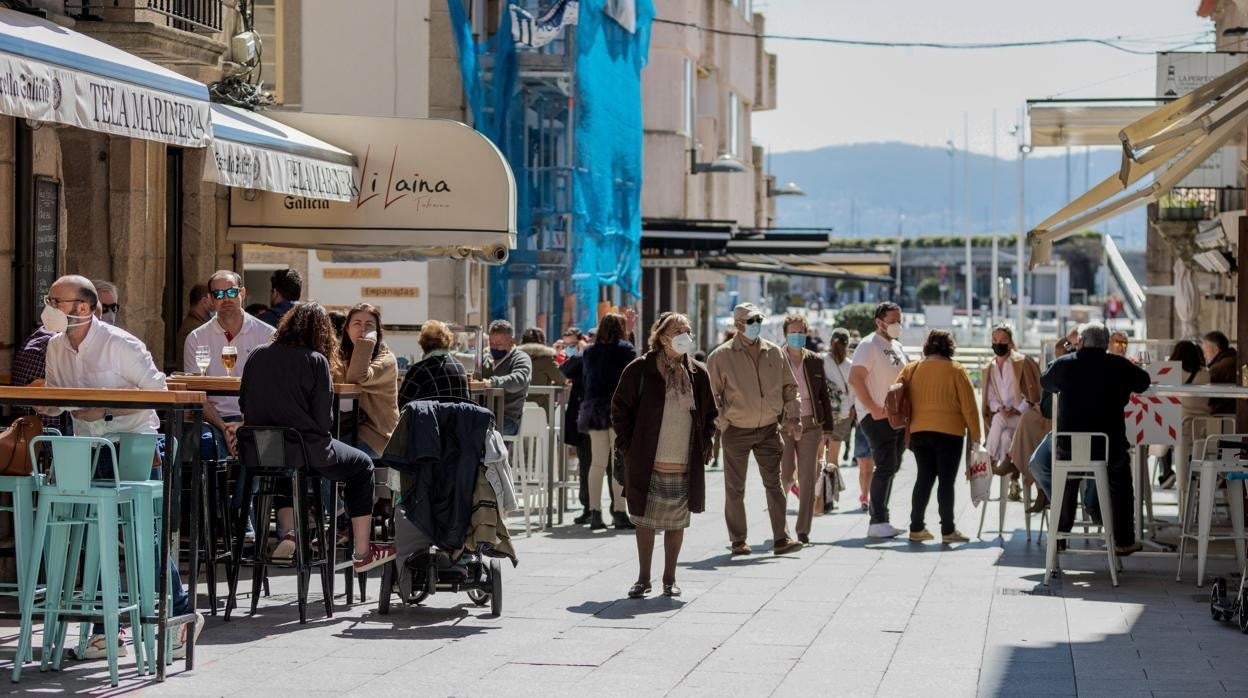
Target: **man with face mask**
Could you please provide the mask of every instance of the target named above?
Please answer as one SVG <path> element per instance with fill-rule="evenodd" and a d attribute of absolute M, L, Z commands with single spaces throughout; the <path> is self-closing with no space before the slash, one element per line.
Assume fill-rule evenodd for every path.
<path fill-rule="evenodd" d="M 900 466 L 905 446 L 904 431 L 890 427 L 884 399 L 908 360 L 899 341 L 902 329 L 900 308 L 896 303 L 884 302 L 878 305 L 874 314 L 875 332 L 863 339 L 854 353 L 849 380 L 855 399 L 861 427 L 867 438 L 875 465 L 870 488 L 870 521 L 868 536 L 891 539 L 902 532 L 890 524 L 888 506 L 893 480 Z"/>
<path fill-rule="evenodd" d="M 518 433 L 532 373 L 532 363 L 530 357 L 522 351 L 515 351 L 516 344 L 512 325 L 507 320 L 495 320 L 489 326 L 489 357 L 482 362 L 482 377 L 490 382 L 491 387 L 504 389 L 504 413 L 502 430 L 505 435 L 514 435 Z"/>
<path fill-rule="evenodd" d="M 1026 476 L 1027 463 L 1015 462 L 1010 455 L 1011 444 L 1023 415 L 1039 403 L 1042 391 L 1039 384 L 1040 368 L 1034 360 L 1016 350 L 1011 328 L 1003 323 L 994 328 L 992 334 L 992 348 L 994 356 L 982 369 L 982 394 L 981 405 L 984 423 L 988 428 L 987 449 L 992 459 L 996 474 L 1003 477 L 1021 473 Z M 1011 488 L 1010 499 L 1017 501 L 1019 484 L 1015 481 Z"/>
<path fill-rule="evenodd" d="M 117 314 L 120 308 L 118 287 L 111 282 L 103 280 L 92 281 L 98 295 L 98 304 L 94 312 L 96 316 L 109 325 L 117 325 Z"/>
<path fill-rule="evenodd" d="M 719 413 L 715 423 L 721 433 L 725 484 L 725 517 L 733 556 L 752 553 L 747 541 L 747 523 L 744 504 L 745 482 L 750 454 L 754 455 L 764 485 L 773 537 L 773 553 L 778 555 L 800 549 L 803 545 L 789 534 L 786 521 L 786 499 L 781 480 L 781 462 L 783 447 L 780 432 L 782 426 L 796 439 L 800 439 L 802 431 L 797 381 L 781 348 L 761 337 L 764 315 L 753 303 L 744 303 L 734 307 L 733 316 L 736 333 L 732 340 L 717 347 L 708 358 L 708 372 Z"/>

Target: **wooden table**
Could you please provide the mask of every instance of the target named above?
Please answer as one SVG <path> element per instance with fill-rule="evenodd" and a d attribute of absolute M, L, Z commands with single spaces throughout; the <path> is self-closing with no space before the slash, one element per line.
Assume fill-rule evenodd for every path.
<path fill-rule="evenodd" d="M 168 377 L 167 381 L 169 385 L 188 390 L 201 391 L 210 396 L 238 396 L 241 389 L 241 377 L 205 376 L 182 374 L 173 374 Z M 333 383 L 334 401 L 343 400 L 350 400 L 352 405 L 351 412 L 353 416 L 352 445 L 358 443 L 358 401 L 360 390 L 358 384 L 340 383 Z M 337 427 L 339 420 L 335 419 L 335 435 L 339 435 Z"/>
<path fill-rule="evenodd" d="M 164 657 L 170 630 L 195 621 L 194 613 L 197 603 L 198 542 L 199 534 L 199 507 L 191 505 L 189 515 L 190 556 L 187 592 L 191 605 L 191 613 L 172 618 L 168 617 L 168 596 L 164 592 L 168 583 L 168 551 L 173 532 L 181 524 L 173 507 L 181 486 L 181 469 L 176 462 L 172 436 L 178 434 L 188 413 L 194 420 L 194 434 L 200 434 L 206 392 L 195 390 L 158 390 L 22 387 L 0 387 L 0 405 L 30 407 L 149 409 L 164 413 L 165 451 L 162 472 L 164 490 L 162 524 L 157 558 L 160 562 L 156 587 L 163 591 L 158 595 L 157 616 L 143 618 L 143 622 L 157 624 L 157 657 Z M 192 471 L 192 502 L 198 502 L 203 488 L 198 445 L 185 451 L 191 455 Z M 194 632 L 188 632 L 186 669 L 194 669 Z M 166 673 L 165 661 L 157 661 L 157 681 L 164 681 Z"/>

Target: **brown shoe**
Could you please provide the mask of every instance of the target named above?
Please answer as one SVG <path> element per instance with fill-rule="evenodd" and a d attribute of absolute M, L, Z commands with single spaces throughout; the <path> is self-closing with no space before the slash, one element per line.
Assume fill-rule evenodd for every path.
<path fill-rule="evenodd" d="M 799 550 L 803 547 L 802 542 L 795 540 L 786 538 L 775 542 L 773 546 L 773 555 L 781 555 Z"/>
<path fill-rule="evenodd" d="M 1038 489 L 1037 488 L 1036 497 L 1031 507 L 1026 511 L 1031 514 L 1038 514 L 1043 512 L 1048 505 L 1048 500 L 1043 491 Z"/>
<path fill-rule="evenodd" d="M 750 555 L 752 551 L 751 547 L 743 541 L 739 542 L 734 542 L 730 544 L 731 555 L 736 556 Z"/>

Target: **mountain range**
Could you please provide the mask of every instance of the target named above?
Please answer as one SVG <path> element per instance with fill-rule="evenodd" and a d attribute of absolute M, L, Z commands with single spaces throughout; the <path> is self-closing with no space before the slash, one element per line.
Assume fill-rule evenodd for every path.
<path fill-rule="evenodd" d="M 777 197 L 777 227 L 831 227 L 840 238 L 896 237 L 900 225 L 904 237 L 964 234 L 964 167 L 970 167 L 970 231 L 978 236 L 993 232 L 992 198 L 993 157 L 972 153 L 964 166 L 964 151 L 956 151 L 952 159 L 945 148 L 890 142 L 846 145 L 772 154 L 768 166 L 780 186 L 793 181 L 807 195 Z M 1068 159 L 1064 150 L 1054 148 L 1027 156 L 1025 168 L 1027 227 L 1035 225 L 1118 169 L 1122 152 L 1113 148 L 1072 149 Z M 996 159 L 996 231 L 1009 234 L 1018 230 L 1018 159 Z M 1144 249 L 1146 236 L 1145 213 L 1141 207 L 1095 227 L 1112 235 L 1123 249 Z M 949 193 L 953 177 L 953 197 Z"/>

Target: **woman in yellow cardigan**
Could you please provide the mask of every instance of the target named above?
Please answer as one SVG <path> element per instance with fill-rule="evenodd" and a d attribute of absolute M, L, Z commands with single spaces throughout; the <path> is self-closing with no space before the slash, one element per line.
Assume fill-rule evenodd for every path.
<path fill-rule="evenodd" d="M 911 541 L 921 542 L 935 538 L 925 527 L 924 519 L 933 486 L 938 482 L 937 495 L 943 544 L 966 542 L 970 540 L 956 529 L 954 517 L 954 491 L 964 454 L 964 434 L 969 431 L 972 444 L 979 442 L 981 434 L 979 413 L 972 384 L 964 368 L 953 360 L 956 345 L 951 334 L 943 330 L 931 330 L 923 347 L 924 358 L 904 367 L 898 380 L 907 383 L 911 407 L 910 450 L 915 454 L 917 465 L 917 480 L 914 486 L 909 537 Z"/>

